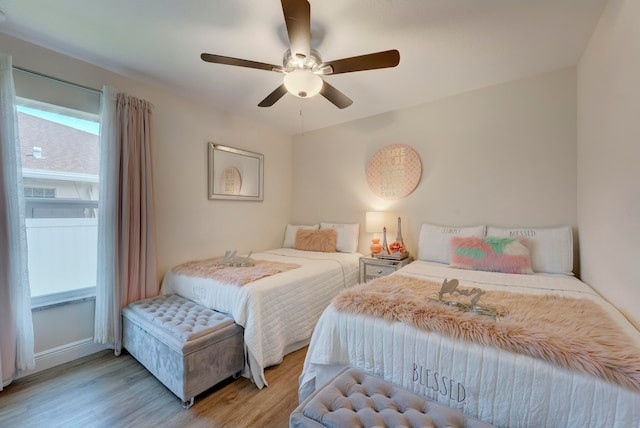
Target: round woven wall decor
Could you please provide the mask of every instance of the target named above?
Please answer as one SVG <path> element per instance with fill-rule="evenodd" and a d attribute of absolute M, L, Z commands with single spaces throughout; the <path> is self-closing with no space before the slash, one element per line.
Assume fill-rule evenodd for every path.
<path fill-rule="evenodd" d="M 385 199 L 401 199 L 409 195 L 417 186 L 421 178 L 422 168 L 420 159 L 416 151 L 408 145 L 400 144 L 392 144 L 384 147 L 376 152 L 368 164 L 366 171 L 367 181 L 370 188 L 378 197 Z"/>

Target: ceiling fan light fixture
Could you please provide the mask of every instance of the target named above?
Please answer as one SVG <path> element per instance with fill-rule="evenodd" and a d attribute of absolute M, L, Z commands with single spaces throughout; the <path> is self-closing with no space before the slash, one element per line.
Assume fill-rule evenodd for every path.
<path fill-rule="evenodd" d="M 283 66 L 207 53 L 201 53 L 201 59 L 206 62 L 270 71 L 284 74 L 283 82 L 257 105 L 260 107 L 270 107 L 288 93 L 300 98 L 309 98 L 319 94 L 338 108 L 343 109 L 353 104 L 352 100 L 328 82 L 323 80 L 322 76 L 393 67 L 399 65 L 400 55 L 396 49 L 343 58 L 324 63 L 318 52 L 311 47 L 311 29 L 310 6 L 309 0 L 281 0 L 282 9 L 289 41 L 289 48 L 285 52 L 282 59 Z"/>
<path fill-rule="evenodd" d="M 318 94 L 322 88 L 323 84 L 323 79 L 309 70 L 301 69 L 297 69 L 285 75 L 283 81 L 285 87 L 289 93 L 300 98 L 307 98 L 312 97 Z"/>

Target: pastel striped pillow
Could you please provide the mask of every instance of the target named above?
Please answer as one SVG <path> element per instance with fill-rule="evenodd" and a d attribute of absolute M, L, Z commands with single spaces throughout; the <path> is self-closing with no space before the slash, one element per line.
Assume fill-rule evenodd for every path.
<path fill-rule="evenodd" d="M 530 251 L 526 244 L 526 240 L 516 238 L 494 237 L 483 237 L 485 238 L 471 237 L 452 237 L 450 241 L 451 257 L 450 267 L 463 269 L 488 271 L 517 274 L 533 274 Z"/>

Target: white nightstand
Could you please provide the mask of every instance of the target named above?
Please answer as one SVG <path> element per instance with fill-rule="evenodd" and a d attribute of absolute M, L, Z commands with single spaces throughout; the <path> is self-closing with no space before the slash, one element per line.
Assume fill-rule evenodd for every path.
<path fill-rule="evenodd" d="M 362 283 L 369 281 L 373 279 L 388 275 L 394 272 L 413 261 L 413 257 L 409 256 L 404 259 L 400 260 L 382 259 L 370 257 L 361 257 L 359 265 L 359 282 Z"/>

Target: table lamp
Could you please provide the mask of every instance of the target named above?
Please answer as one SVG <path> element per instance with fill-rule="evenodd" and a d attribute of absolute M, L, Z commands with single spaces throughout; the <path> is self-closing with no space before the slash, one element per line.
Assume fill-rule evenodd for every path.
<path fill-rule="evenodd" d="M 381 232 L 384 228 L 385 214 L 384 212 L 366 212 L 366 220 L 365 222 L 366 232 L 374 234 L 372 240 L 370 248 L 372 255 L 378 254 L 382 249 L 382 244 L 380 243 L 380 239 L 377 234 Z"/>

